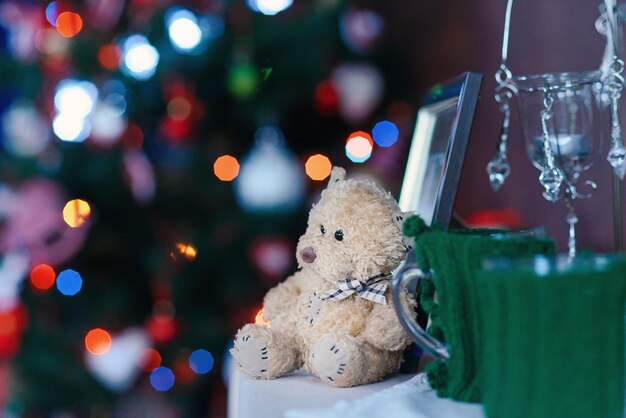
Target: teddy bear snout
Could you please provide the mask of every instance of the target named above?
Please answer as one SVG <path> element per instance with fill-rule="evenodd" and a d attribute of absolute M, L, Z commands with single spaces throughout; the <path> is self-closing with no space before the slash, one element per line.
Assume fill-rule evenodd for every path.
<path fill-rule="evenodd" d="M 303 261 L 307 263 L 313 263 L 317 256 L 314 249 L 311 247 L 306 247 L 300 251 L 300 255 Z"/>

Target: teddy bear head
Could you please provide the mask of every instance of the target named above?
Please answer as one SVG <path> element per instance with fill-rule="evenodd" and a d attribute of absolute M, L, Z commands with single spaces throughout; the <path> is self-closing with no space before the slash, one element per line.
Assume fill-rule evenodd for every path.
<path fill-rule="evenodd" d="M 328 186 L 322 193 L 320 200 L 310 211 L 306 232 L 300 238 L 297 249 L 297 259 L 300 267 L 312 269 L 325 279 L 333 283 L 350 278 L 366 281 L 370 278 L 382 274 L 387 274 L 394 270 L 404 258 L 409 248 L 401 232 L 401 222 L 409 215 L 402 212 L 390 193 L 384 191 L 371 181 L 359 179 L 345 179 L 345 170 L 335 167 L 332 172 Z"/>

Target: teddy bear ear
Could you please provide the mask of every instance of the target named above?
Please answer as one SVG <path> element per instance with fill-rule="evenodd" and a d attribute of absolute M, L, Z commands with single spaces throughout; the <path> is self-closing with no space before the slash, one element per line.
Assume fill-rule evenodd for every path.
<path fill-rule="evenodd" d="M 346 170 L 340 167 L 333 167 L 331 171 L 330 180 L 329 178 L 328 188 L 332 187 L 335 183 L 340 181 L 345 180 L 346 174 Z"/>

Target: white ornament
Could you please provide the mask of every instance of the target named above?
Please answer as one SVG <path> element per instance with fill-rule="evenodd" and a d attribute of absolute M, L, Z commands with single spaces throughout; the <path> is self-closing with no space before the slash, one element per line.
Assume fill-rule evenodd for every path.
<path fill-rule="evenodd" d="M 278 129 L 271 127 L 262 127 L 257 132 L 255 145 L 242 161 L 239 174 L 235 181 L 235 189 L 237 200 L 243 209 L 251 211 L 287 211 L 296 208 L 303 198 L 304 192 L 304 177 L 301 166 L 295 155 L 285 147 L 282 135 Z"/>

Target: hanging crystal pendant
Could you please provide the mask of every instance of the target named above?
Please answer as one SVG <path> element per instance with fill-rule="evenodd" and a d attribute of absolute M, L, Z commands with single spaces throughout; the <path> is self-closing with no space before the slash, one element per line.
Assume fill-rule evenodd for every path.
<path fill-rule="evenodd" d="M 509 175 L 511 170 L 507 155 L 508 147 L 509 130 L 510 122 L 510 108 L 507 102 L 500 106 L 504 114 L 501 133 L 498 148 L 494 157 L 487 165 L 487 171 L 492 189 L 496 192 L 500 189 Z"/>
<path fill-rule="evenodd" d="M 616 175 L 622 180 L 626 174 L 626 149 L 621 143 L 612 145 L 607 157 L 608 162 L 611 164 Z"/>
<path fill-rule="evenodd" d="M 626 148 L 623 142 L 621 125 L 619 119 L 619 99 L 624 86 L 624 79 L 622 75 L 624 68 L 624 62 L 614 56 L 610 71 L 609 79 L 607 83 L 611 101 L 611 118 L 612 122 L 611 139 L 611 147 L 607 156 L 607 160 L 613 168 L 614 173 L 623 180 L 626 173 Z"/>
<path fill-rule="evenodd" d="M 568 250 L 568 256 L 571 258 L 575 258 L 577 253 L 576 246 L 576 225 L 578 222 L 578 217 L 574 211 L 572 206 L 569 212 L 566 217 L 566 220 L 569 225 Z"/>
<path fill-rule="evenodd" d="M 496 192 L 501 188 L 510 173 L 510 165 L 506 156 L 506 154 L 503 156 L 498 154 L 488 163 L 487 168 L 489 179 L 492 189 Z"/>
<path fill-rule="evenodd" d="M 543 197 L 547 200 L 551 202 L 557 202 L 560 198 L 560 190 L 564 180 L 562 172 L 556 167 L 551 167 L 553 168 L 546 167 L 541 173 L 539 177 L 539 182 L 544 188 Z"/>
<path fill-rule="evenodd" d="M 511 122 L 511 108 L 509 105 L 512 95 L 508 89 L 506 82 L 502 80 L 502 74 L 496 76 L 496 80 L 499 80 L 500 85 L 496 88 L 496 92 L 495 96 L 496 102 L 500 103 L 500 109 L 503 115 L 502 122 L 502 128 L 500 132 L 500 139 L 496 153 L 487 165 L 487 173 L 489 176 L 489 183 L 495 193 L 504 185 L 504 182 L 511 172 L 511 167 L 508 156 L 509 130 Z M 503 69 L 499 70 L 504 73 Z"/>
<path fill-rule="evenodd" d="M 540 174 L 539 179 L 540 184 L 544 187 L 543 197 L 548 201 L 555 202 L 560 199 L 560 190 L 565 178 L 561 169 L 556 165 L 547 125 L 547 121 L 552 117 L 552 111 L 553 99 L 550 91 L 546 91 L 543 104 L 545 109 L 541 111 L 541 125 L 543 141 L 543 148 L 545 163 Z"/>

